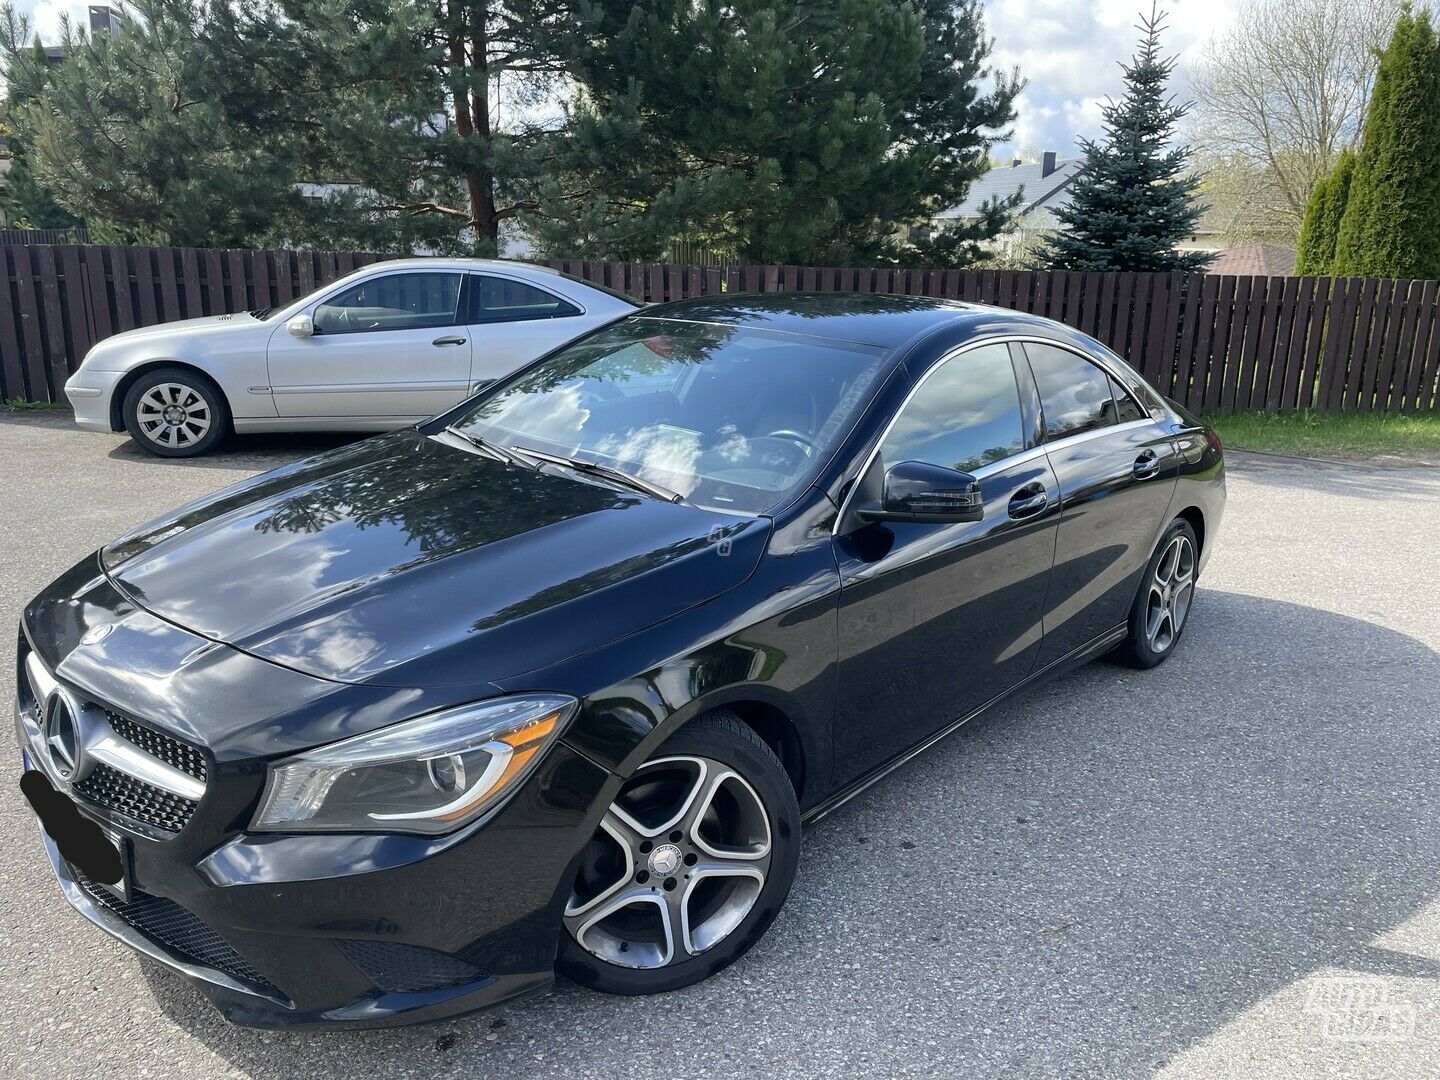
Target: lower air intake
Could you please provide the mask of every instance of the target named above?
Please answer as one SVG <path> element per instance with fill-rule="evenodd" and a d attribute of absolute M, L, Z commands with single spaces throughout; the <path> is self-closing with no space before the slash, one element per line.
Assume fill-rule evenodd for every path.
<path fill-rule="evenodd" d="M 389 992 L 430 992 L 457 987 L 486 978 L 485 973 L 463 960 L 445 953 L 399 943 L 343 938 L 335 943 L 352 963 L 380 989 Z"/>

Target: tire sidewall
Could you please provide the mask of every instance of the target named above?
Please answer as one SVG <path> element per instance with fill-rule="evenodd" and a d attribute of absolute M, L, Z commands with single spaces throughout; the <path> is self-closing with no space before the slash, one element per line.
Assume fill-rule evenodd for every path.
<path fill-rule="evenodd" d="M 227 401 L 217 385 L 208 377 L 187 369 L 170 367 L 154 369 L 139 378 L 127 389 L 121 410 L 125 427 L 134 442 L 144 450 L 159 457 L 180 458 L 196 456 L 210 452 L 220 443 L 228 432 L 230 417 Z M 185 447 L 174 448 L 162 446 L 146 436 L 140 426 L 138 416 L 138 405 L 142 396 L 155 386 L 167 382 L 172 382 L 190 387 L 208 403 L 213 418 L 211 427 L 201 439 Z"/>
<path fill-rule="evenodd" d="M 727 724 L 709 724 L 701 720 L 682 729 L 665 742 L 653 758 L 687 754 L 710 757 L 732 767 L 757 791 L 768 815 L 772 841 L 771 867 L 756 903 L 739 926 L 727 938 L 703 954 L 684 962 L 657 969 L 629 969 L 610 964 L 582 949 L 566 931 L 561 930 L 557 966 L 559 973 L 581 985 L 606 992 L 629 995 L 659 993 L 690 985 L 723 970 L 749 950 L 768 931 L 787 899 L 799 862 L 800 820 L 794 790 L 780 763 L 760 739 L 744 727 L 746 737 Z"/>
<path fill-rule="evenodd" d="M 1188 539 L 1196 559 L 1197 577 L 1199 548 L 1196 535 L 1189 523 L 1182 518 L 1176 518 L 1166 530 L 1146 564 L 1130 619 L 1130 650 L 1135 661 L 1141 666 L 1147 668 L 1156 666 L 1175 652 L 1189 624 L 1189 617 L 1196 598 L 1193 594 L 1183 622 L 1177 630 L 1169 647 L 1163 652 L 1157 652 L 1151 648 L 1145 632 L 1145 623 L 1150 584 L 1160 560 L 1176 536 L 1183 535 Z"/>

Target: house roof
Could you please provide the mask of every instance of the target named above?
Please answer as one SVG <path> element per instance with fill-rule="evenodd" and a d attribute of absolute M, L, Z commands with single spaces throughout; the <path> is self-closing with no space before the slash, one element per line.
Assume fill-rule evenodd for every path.
<path fill-rule="evenodd" d="M 973 182 L 963 203 L 938 213 L 940 219 L 971 218 L 979 216 L 981 206 L 988 201 L 1002 201 L 1021 191 L 1023 200 L 1018 211 L 1020 217 L 1036 211 L 1050 212 L 1068 203 L 1068 186 L 1081 165 L 1080 158 L 1057 163 L 1048 175 L 1044 175 L 1044 165 L 1040 163 L 1002 166 L 991 169 Z"/>
<path fill-rule="evenodd" d="M 1208 274 L 1237 275 L 1268 275 L 1287 276 L 1293 274 L 1296 258 L 1295 250 L 1281 247 L 1261 244 L 1250 244 L 1219 251 L 1206 269 Z"/>

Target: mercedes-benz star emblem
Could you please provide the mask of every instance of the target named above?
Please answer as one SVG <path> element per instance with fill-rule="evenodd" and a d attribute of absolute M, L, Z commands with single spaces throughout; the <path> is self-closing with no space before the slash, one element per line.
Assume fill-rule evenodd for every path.
<path fill-rule="evenodd" d="M 87 646 L 96 644 L 108 637 L 115 627 L 111 622 L 92 627 L 80 638 L 80 643 Z"/>
<path fill-rule="evenodd" d="M 76 715 L 70 703 L 62 693 L 53 693 L 47 703 L 44 733 L 47 752 L 54 772 L 60 779 L 68 782 L 76 778 L 80 773 L 84 751 Z"/>

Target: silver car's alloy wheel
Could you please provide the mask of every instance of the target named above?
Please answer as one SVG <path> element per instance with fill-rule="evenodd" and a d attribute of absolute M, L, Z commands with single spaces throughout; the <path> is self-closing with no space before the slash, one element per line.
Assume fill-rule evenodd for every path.
<path fill-rule="evenodd" d="M 1147 642 L 1155 654 L 1164 653 L 1173 645 L 1183 627 L 1193 596 L 1195 573 L 1195 553 L 1189 537 L 1183 534 L 1174 536 L 1158 561 L 1148 589 L 1144 625 Z"/>
<path fill-rule="evenodd" d="M 721 943 L 743 922 L 760 896 L 770 868 L 772 840 L 768 813 L 754 787 L 730 767 L 710 758 L 688 755 L 659 758 L 640 767 L 607 811 L 565 909 L 564 926 L 580 947 L 597 958 L 620 967 L 654 969 L 685 962 Z"/>
<path fill-rule="evenodd" d="M 165 382 L 152 387 L 141 396 L 136 407 L 138 424 L 145 437 L 160 446 L 173 449 L 189 447 L 203 439 L 213 424 L 212 409 L 204 397 L 192 387 L 178 382 Z"/>

